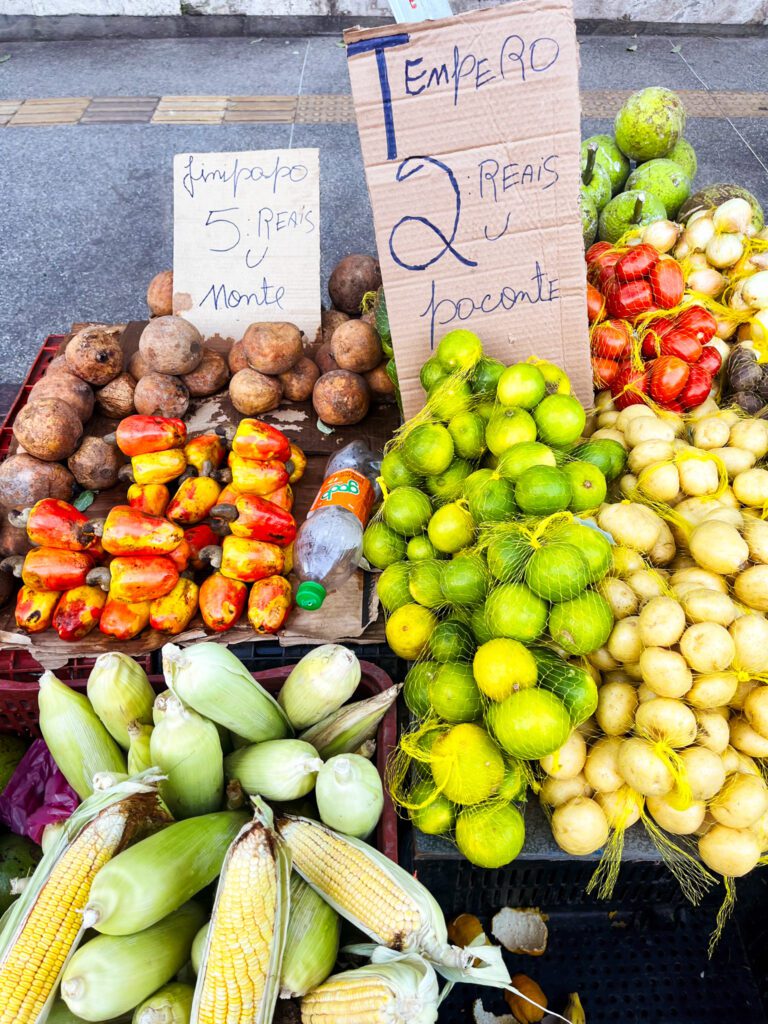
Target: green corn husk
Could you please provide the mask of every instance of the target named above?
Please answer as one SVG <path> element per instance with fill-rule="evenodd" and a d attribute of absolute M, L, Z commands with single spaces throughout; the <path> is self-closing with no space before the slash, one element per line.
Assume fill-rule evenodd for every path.
<path fill-rule="evenodd" d="M 46 1024 L 82 1024 L 82 1019 L 71 1012 L 63 1001 L 57 998 L 52 1005 L 46 1020 Z M 125 1014 L 104 1024 L 131 1024 L 131 1014 Z"/>
<path fill-rule="evenodd" d="M 309 793 L 314 787 L 317 773 L 324 764 L 313 747 L 304 741 L 287 739 L 270 741 L 239 749 L 225 758 L 225 771 L 228 778 L 236 778 L 248 794 L 261 796 L 265 799 L 277 801 L 295 800 Z"/>
<path fill-rule="evenodd" d="M 218 875 L 229 845 L 249 818 L 247 812 L 218 812 L 177 822 L 123 851 L 100 871 L 94 881 L 84 913 L 85 927 L 94 927 L 103 934 L 114 935 L 133 934 L 154 924 L 178 908 L 212 882 Z"/>
<path fill-rule="evenodd" d="M 315 725 L 301 733 L 300 738 L 312 744 L 324 760 L 338 754 L 355 753 L 365 742 L 374 738 L 382 719 L 395 701 L 402 687 L 400 683 L 372 697 L 345 705 Z"/>
<path fill-rule="evenodd" d="M 130 777 L 127 772 L 120 773 L 114 772 L 98 772 L 93 777 L 93 786 L 94 792 L 104 791 L 112 788 L 120 783 L 125 781 Z"/>
<path fill-rule="evenodd" d="M 39 679 L 39 718 L 41 733 L 59 769 L 80 798 L 84 799 L 93 793 L 93 776 L 100 771 L 125 773 L 127 767 L 124 755 L 93 709 L 88 699 L 58 680 L 53 673 L 45 671 Z"/>
<path fill-rule="evenodd" d="M 315 796 L 321 820 L 330 827 L 344 834 L 364 839 L 373 831 L 380 819 L 384 802 L 382 782 L 376 766 L 366 759 L 353 754 L 335 756 L 327 761 L 319 772 L 316 781 Z"/>
<path fill-rule="evenodd" d="M 367 739 L 354 753 L 369 760 L 373 758 L 376 752 L 376 739 Z"/>
<path fill-rule="evenodd" d="M 153 726 L 133 721 L 128 726 L 129 744 L 127 758 L 128 774 L 133 775 L 145 770 L 152 766 L 150 747 L 150 742 Z"/>
<path fill-rule="evenodd" d="M 193 938 L 206 917 L 200 904 L 189 902 L 158 923 L 136 934 L 120 936 L 99 935 L 79 948 L 65 969 L 60 986 L 62 997 L 70 1010 L 85 1021 L 101 1021 L 128 1012 L 173 978 L 189 959 Z"/>
<path fill-rule="evenodd" d="M 166 714 L 153 731 L 150 741 L 151 758 L 166 777 L 161 786 L 161 794 L 175 818 L 187 818 L 212 812 L 220 808 L 224 790 L 223 757 L 219 736 L 215 726 L 196 712 L 186 707 L 174 696 L 168 699 Z"/>
<path fill-rule="evenodd" d="M 110 652 L 98 656 L 87 681 L 87 695 L 96 713 L 114 739 L 127 751 L 129 744 L 128 726 L 133 720 L 143 724 L 151 724 L 154 693 L 145 671 L 135 660 L 124 654 Z"/>
<path fill-rule="evenodd" d="M 172 696 L 171 689 L 166 689 L 157 694 L 154 701 L 152 711 L 152 718 L 154 726 L 157 726 L 164 716 L 166 711 L 167 701 Z"/>
<path fill-rule="evenodd" d="M 353 652 L 339 644 L 325 644 L 316 648 L 299 661 L 286 680 L 278 696 L 278 701 L 295 729 L 302 730 L 314 725 L 336 712 L 355 692 L 360 682 L 361 670 L 359 662 Z"/>
<path fill-rule="evenodd" d="M 290 909 L 285 951 L 281 968 L 281 985 L 280 998 L 300 997 L 321 983 L 331 974 L 337 958 L 341 925 L 341 918 L 329 905 L 294 872 L 291 876 L 290 887 Z"/>
<path fill-rule="evenodd" d="M 194 990 L 193 986 L 183 983 L 175 982 L 167 985 L 157 991 L 148 999 L 135 1009 L 131 1024 L 189 1024 Z"/>
<path fill-rule="evenodd" d="M 164 675 L 173 693 L 188 705 L 212 721 L 255 743 L 286 737 L 292 734 L 290 723 L 280 706 L 254 678 L 231 651 L 223 645 L 205 642 L 183 649 L 168 643 L 162 649 Z"/>
<path fill-rule="evenodd" d="M 199 973 L 209 929 L 211 921 L 207 921 L 199 930 L 194 939 L 191 952 L 191 961 L 192 967 L 196 975 Z"/>
<path fill-rule="evenodd" d="M 165 715 L 167 707 L 168 700 L 174 696 L 170 689 L 166 689 L 156 696 L 153 708 L 153 719 L 155 726 L 159 723 Z M 228 753 L 232 748 L 232 735 L 228 729 L 209 718 L 212 723 L 217 729 L 223 753 Z M 244 740 L 243 743 L 245 745 L 250 741 Z"/>
<path fill-rule="evenodd" d="M 66 820 L 60 820 L 46 825 L 43 831 L 41 839 L 41 847 L 44 855 L 49 851 L 58 840 L 59 837 L 66 825 Z"/>

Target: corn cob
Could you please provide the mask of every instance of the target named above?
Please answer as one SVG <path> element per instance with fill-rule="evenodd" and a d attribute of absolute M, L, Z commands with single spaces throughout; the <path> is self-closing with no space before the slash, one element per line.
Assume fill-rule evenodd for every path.
<path fill-rule="evenodd" d="M 206 917 L 202 908 L 198 903 L 190 902 L 156 924 L 134 935 L 115 936 L 99 935 L 79 948 L 63 972 L 61 984 L 61 996 L 71 1011 L 86 1021 L 102 1021 L 131 1010 L 172 978 L 189 959 L 193 938 Z"/>
<path fill-rule="evenodd" d="M 434 969 L 419 956 L 410 956 L 389 962 L 376 962 L 332 976 L 301 1000 L 301 1018 L 302 1024 L 432 1024 L 438 1020 L 439 988 Z"/>
<path fill-rule="evenodd" d="M 323 982 L 331 973 L 337 958 L 341 923 L 338 914 L 293 871 L 290 880 L 290 910 L 285 950 L 281 970 L 281 998 L 290 998 L 303 995 Z"/>
<path fill-rule="evenodd" d="M 221 806 L 224 783 L 222 750 L 218 732 L 215 725 L 184 705 L 174 696 L 167 699 L 165 713 L 153 731 L 150 741 L 151 760 L 163 771 L 166 778 L 161 787 L 161 793 L 175 818 L 186 818 L 215 811 Z"/>
<path fill-rule="evenodd" d="M 51 1002 L 60 973 L 83 933 L 82 914 L 95 875 L 158 809 L 156 776 L 146 772 L 143 777 L 126 782 L 106 793 L 98 793 L 90 797 L 78 808 L 53 839 L 22 894 L 5 917 L 0 935 L 0 1024 L 35 1024 L 45 1018 L 45 1010 Z"/>
<path fill-rule="evenodd" d="M 190 985 L 178 982 L 173 982 L 160 989 L 139 1006 L 135 1010 L 132 1024 L 189 1024 L 194 988 Z"/>
<path fill-rule="evenodd" d="M 199 930 L 194 939 L 191 952 L 191 960 L 192 968 L 197 976 L 200 968 L 210 925 L 210 922 L 206 922 Z"/>
<path fill-rule="evenodd" d="M 87 698 L 62 683 L 50 672 L 44 672 L 39 681 L 39 719 L 41 732 L 59 769 L 82 800 L 93 792 L 93 776 L 99 771 L 125 772 L 127 767 L 124 755 L 97 716 Z"/>
<path fill-rule="evenodd" d="M 284 845 L 271 828 L 271 813 L 258 800 L 255 819 L 243 829 L 230 847 L 220 876 L 209 930 L 198 975 L 191 1018 L 192 1024 L 267 1024 L 271 1022 L 278 993 L 280 969 L 285 945 L 290 897 L 289 881 L 290 860 Z"/>
<path fill-rule="evenodd" d="M 358 752 L 359 747 L 375 737 L 381 720 L 394 702 L 402 686 L 398 684 L 370 698 L 345 705 L 316 724 L 301 733 L 300 738 L 312 744 L 324 760 L 339 754 Z"/>
<path fill-rule="evenodd" d="M 150 748 L 150 742 L 153 726 L 134 721 L 128 724 L 129 745 L 127 757 L 128 775 L 135 775 L 152 767 Z"/>
<path fill-rule="evenodd" d="M 101 933 L 112 935 L 131 934 L 147 928 L 178 908 L 217 877 L 229 846 L 248 819 L 246 812 L 219 812 L 177 822 L 125 850 L 100 872 L 92 887 L 84 917 L 85 927 L 94 927 Z"/>
<path fill-rule="evenodd" d="M 126 750 L 130 742 L 128 727 L 131 722 L 142 724 L 151 724 L 154 693 L 144 669 L 132 658 L 120 653 L 106 653 L 97 657 L 87 682 L 87 695 L 96 713 L 114 739 Z"/>

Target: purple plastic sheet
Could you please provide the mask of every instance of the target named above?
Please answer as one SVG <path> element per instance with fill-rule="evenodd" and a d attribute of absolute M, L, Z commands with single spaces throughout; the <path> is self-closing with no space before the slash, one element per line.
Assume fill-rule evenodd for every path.
<path fill-rule="evenodd" d="M 40 845 L 43 832 L 47 825 L 68 818 L 80 803 L 79 798 L 57 767 L 43 739 L 37 739 L 32 742 L 0 796 L 0 820 L 15 833 L 26 836 Z"/>

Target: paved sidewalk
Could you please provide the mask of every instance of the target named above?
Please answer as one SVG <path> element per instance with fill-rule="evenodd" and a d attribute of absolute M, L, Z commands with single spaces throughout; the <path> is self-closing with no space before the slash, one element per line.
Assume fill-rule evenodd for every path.
<path fill-rule="evenodd" d="M 66 330 L 71 321 L 93 319 L 120 321 L 145 315 L 145 285 L 157 270 L 170 265 L 172 250 L 171 164 L 174 152 L 301 146 L 321 148 L 323 277 L 347 251 L 373 251 L 373 233 L 342 45 L 332 37 L 290 38 L 0 43 L 0 93 L 0 193 L 4 198 L 0 240 L 0 384 L 17 385 L 46 334 Z M 586 36 L 581 45 L 581 84 L 585 134 L 608 129 L 625 91 L 659 83 L 684 92 L 691 115 L 686 133 L 699 155 L 698 185 L 730 179 L 746 186 L 768 204 L 768 95 L 764 68 L 768 62 L 768 40 L 754 37 L 656 36 Z"/>

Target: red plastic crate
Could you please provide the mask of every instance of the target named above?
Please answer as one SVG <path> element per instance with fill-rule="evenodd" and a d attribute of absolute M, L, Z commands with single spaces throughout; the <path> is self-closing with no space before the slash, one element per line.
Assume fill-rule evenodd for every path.
<path fill-rule="evenodd" d="M 49 364 L 58 352 L 65 335 L 50 335 L 46 339 L 38 352 L 24 381 L 0 427 L 0 457 L 4 457 L 8 453 L 13 437 L 12 427 L 16 417 L 27 401 L 31 389 L 42 377 Z"/>
<path fill-rule="evenodd" d="M 37 679 L 42 670 L 26 652 L 1 652 L 0 657 L 0 732 L 39 736 L 38 686 Z M 384 808 L 376 833 L 376 847 L 391 860 L 398 862 L 397 816 L 389 796 L 385 789 Z M 396 704 L 392 704 L 382 721 L 377 736 L 376 765 L 383 780 L 388 756 L 397 743 L 397 719 Z M 361 677 L 359 686 L 352 699 L 359 700 L 374 696 L 392 686 L 393 682 L 386 672 L 369 662 L 360 661 Z M 57 677 L 66 682 L 76 691 L 85 693 L 88 674 L 95 659 L 75 658 L 65 668 L 56 670 Z M 263 671 L 251 671 L 254 678 L 272 694 L 276 694 L 294 666 L 290 664 Z M 163 676 L 150 674 L 150 680 L 157 693 L 167 688 Z M 149 673 L 149 655 L 145 659 L 138 659 Z M 5 667 L 10 657 L 13 663 L 7 673 Z"/>

